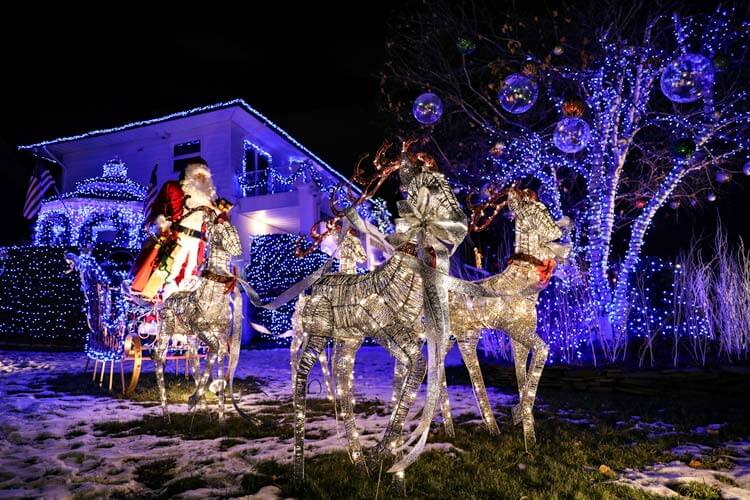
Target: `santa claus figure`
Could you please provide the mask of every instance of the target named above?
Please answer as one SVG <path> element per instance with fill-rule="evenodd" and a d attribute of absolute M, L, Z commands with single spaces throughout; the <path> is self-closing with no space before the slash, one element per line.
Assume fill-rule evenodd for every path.
<path fill-rule="evenodd" d="M 206 241 L 205 230 L 207 222 L 212 221 L 219 212 L 215 205 L 216 192 L 209 168 L 204 160 L 198 158 L 187 166 L 180 181 L 170 181 L 164 184 L 152 206 L 151 211 L 147 220 L 157 227 L 157 235 L 146 244 L 135 264 L 131 291 L 151 301 L 161 290 L 162 300 L 188 282 L 190 277 L 197 274 L 199 267 L 203 260 Z"/>

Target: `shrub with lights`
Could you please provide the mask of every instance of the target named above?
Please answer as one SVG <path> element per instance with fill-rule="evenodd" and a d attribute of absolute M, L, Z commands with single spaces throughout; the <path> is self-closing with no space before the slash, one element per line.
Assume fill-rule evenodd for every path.
<path fill-rule="evenodd" d="M 245 269 L 245 274 L 250 284 L 258 293 L 262 299 L 269 302 L 291 286 L 317 269 L 326 262 L 329 256 L 321 251 L 315 251 L 309 255 L 300 258 L 295 255 L 297 236 L 288 234 L 272 234 L 253 237 L 250 249 L 250 262 Z M 296 299 L 272 311 L 253 307 L 250 321 L 267 329 L 271 334 L 260 333 L 260 338 L 265 341 L 284 343 L 278 336 L 291 329 L 291 319 L 297 301 Z"/>
<path fill-rule="evenodd" d="M 741 172 L 750 173 L 750 96 L 747 91 L 750 24 L 730 9 L 685 13 L 657 12 L 652 16 L 627 14 L 618 7 L 592 10 L 592 19 L 568 9 L 552 10 L 546 15 L 525 15 L 522 8 L 509 11 L 503 3 L 478 3 L 469 10 L 450 1 L 429 2 L 395 23 L 382 87 L 387 103 L 405 132 L 427 134 L 446 162 L 444 167 L 456 190 L 466 194 L 484 185 L 506 186 L 512 183 L 535 188 L 556 217 L 565 214 L 575 219 L 574 254 L 562 286 L 576 291 L 576 300 L 555 306 L 574 309 L 558 314 L 589 318 L 580 334 L 589 353 L 615 363 L 628 352 L 628 339 L 638 335 L 631 320 L 637 298 L 632 292 L 647 233 L 660 209 L 687 210 L 700 203 L 712 203 L 721 193 L 721 186 Z M 426 91 L 440 98 L 442 119 L 431 121 L 412 114 L 414 101 Z"/>
<path fill-rule="evenodd" d="M 32 344 L 63 343 L 77 345 L 83 345 L 88 329 L 83 309 L 84 303 L 78 272 L 70 272 L 70 267 L 65 260 L 66 247 L 19 247 L 5 247 L 3 268 L 0 277 L 0 340 Z"/>

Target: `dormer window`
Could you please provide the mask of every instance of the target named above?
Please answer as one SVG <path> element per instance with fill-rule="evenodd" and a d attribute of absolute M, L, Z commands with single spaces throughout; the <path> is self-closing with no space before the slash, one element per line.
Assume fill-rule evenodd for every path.
<path fill-rule="evenodd" d="M 173 172 L 182 172 L 192 160 L 200 156 L 201 148 L 201 141 L 197 139 L 173 145 Z"/>

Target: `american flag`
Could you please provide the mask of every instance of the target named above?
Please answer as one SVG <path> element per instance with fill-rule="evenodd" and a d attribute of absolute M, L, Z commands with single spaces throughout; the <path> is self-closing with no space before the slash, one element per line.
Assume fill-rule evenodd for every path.
<path fill-rule="evenodd" d="M 45 167 L 38 164 L 32 173 L 26 195 L 26 198 L 23 210 L 23 216 L 27 219 L 31 220 L 36 216 L 40 209 L 42 199 L 49 189 L 56 184 L 49 170 Z"/>
<path fill-rule="evenodd" d="M 158 163 L 154 165 L 151 175 L 149 183 L 146 197 L 144 201 L 144 207 L 143 212 L 146 216 L 150 212 L 153 204 L 156 198 L 158 193 L 157 186 L 157 175 Z"/>

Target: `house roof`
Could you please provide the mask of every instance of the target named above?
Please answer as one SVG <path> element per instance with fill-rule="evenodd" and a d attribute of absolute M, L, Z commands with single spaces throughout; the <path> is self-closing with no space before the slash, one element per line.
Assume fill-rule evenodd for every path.
<path fill-rule="evenodd" d="M 236 107 L 243 110 L 273 130 L 286 141 L 297 148 L 335 176 L 347 183 L 352 184 L 347 178 L 290 135 L 290 134 L 242 99 L 237 98 L 229 101 L 198 107 L 155 118 L 133 122 L 112 128 L 93 130 L 85 133 L 43 141 L 37 143 L 19 146 L 18 150 L 29 150 L 33 151 L 50 146 L 68 142 L 76 141 L 160 123 L 228 108 Z M 352 186 L 358 191 L 357 186 Z"/>

